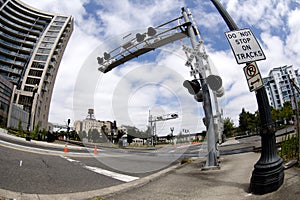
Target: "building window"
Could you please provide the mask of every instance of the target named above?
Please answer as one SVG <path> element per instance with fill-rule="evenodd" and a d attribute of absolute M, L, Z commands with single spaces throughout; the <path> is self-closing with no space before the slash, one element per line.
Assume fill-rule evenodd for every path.
<path fill-rule="evenodd" d="M 57 39 L 54 37 L 45 36 L 43 40 L 44 41 L 48 41 L 53 42 Z"/>
<path fill-rule="evenodd" d="M 50 31 L 48 31 L 47 34 L 49 36 L 57 36 L 58 34 L 58 32 Z"/>
<path fill-rule="evenodd" d="M 33 68 L 44 69 L 45 65 L 44 63 L 33 62 L 32 66 L 31 67 Z"/>
<path fill-rule="evenodd" d="M 27 78 L 26 83 L 27 84 L 35 85 L 39 85 L 40 79 L 32 78 Z"/>
<path fill-rule="evenodd" d="M 37 52 L 43 54 L 49 54 L 51 50 L 49 49 L 39 48 Z"/>
<path fill-rule="evenodd" d="M 67 18 L 68 17 L 58 16 L 54 19 L 57 21 L 65 21 Z"/>
<path fill-rule="evenodd" d="M 5 102 L 0 102 L 0 110 L 1 110 L 7 113 L 8 111 L 8 106 L 9 108 L 8 104 L 4 103 Z"/>
<path fill-rule="evenodd" d="M 48 55 L 36 55 L 34 59 L 37 60 L 43 61 L 47 61 Z"/>
<path fill-rule="evenodd" d="M 40 46 L 42 47 L 46 47 L 51 48 L 53 45 L 53 43 L 49 42 L 42 42 Z"/>
<path fill-rule="evenodd" d="M 32 76 L 41 77 L 43 72 L 44 71 L 36 70 L 31 69 L 29 72 L 29 75 Z"/>
<path fill-rule="evenodd" d="M 53 25 L 59 26 L 63 26 L 64 24 L 64 22 L 53 22 Z"/>
<path fill-rule="evenodd" d="M 49 30 L 53 31 L 57 31 L 61 30 L 61 27 L 55 26 L 50 26 L 50 29 Z"/>

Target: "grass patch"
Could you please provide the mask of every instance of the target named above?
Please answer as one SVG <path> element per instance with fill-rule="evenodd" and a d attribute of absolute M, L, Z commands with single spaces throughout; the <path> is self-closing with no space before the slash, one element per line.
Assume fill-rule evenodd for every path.
<path fill-rule="evenodd" d="M 183 158 L 180 162 L 181 165 L 186 163 L 190 163 L 194 161 L 193 160 L 192 158 Z"/>
<path fill-rule="evenodd" d="M 295 135 L 287 135 L 289 136 L 285 136 L 281 143 L 281 146 L 278 152 L 279 152 L 279 154 L 284 161 L 297 160 L 298 158 L 298 137 Z"/>

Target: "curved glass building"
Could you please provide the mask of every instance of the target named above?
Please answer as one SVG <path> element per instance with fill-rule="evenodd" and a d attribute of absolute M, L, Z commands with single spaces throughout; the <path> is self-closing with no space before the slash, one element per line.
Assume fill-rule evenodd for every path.
<path fill-rule="evenodd" d="M 31 130 L 38 125 L 40 129 L 46 129 L 48 124 L 48 117 L 51 98 L 56 76 L 65 48 L 73 30 L 73 17 L 69 15 L 55 14 L 42 11 L 31 7 L 18 0 L 0 0 L 0 67 L 0 74 L 15 85 L 12 102 L 16 104 L 22 105 L 23 109 L 29 113 L 29 118 L 28 122 L 30 121 L 28 128 Z"/>

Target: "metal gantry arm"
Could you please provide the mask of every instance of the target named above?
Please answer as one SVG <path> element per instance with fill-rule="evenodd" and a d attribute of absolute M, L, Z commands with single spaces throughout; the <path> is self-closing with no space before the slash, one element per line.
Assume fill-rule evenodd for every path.
<path fill-rule="evenodd" d="M 191 22 L 186 23 L 170 27 L 165 26 L 183 17 L 179 17 L 168 22 L 162 24 L 154 28 L 153 27 L 149 27 L 147 32 L 143 33 L 144 34 L 137 33 L 135 37 L 124 43 L 118 47 L 110 51 L 109 53 L 105 52 L 104 53 L 103 57 L 97 57 L 97 60 L 100 67 L 97 69 L 105 74 L 114 68 L 128 61 L 148 52 L 165 45 L 184 38 L 188 37 L 187 30 L 186 31 L 188 25 L 191 25 Z M 130 34 L 123 38 L 130 36 Z"/>
<path fill-rule="evenodd" d="M 151 145 L 154 146 L 154 137 L 156 134 L 156 122 L 161 121 L 165 121 L 178 118 L 178 114 L 174 113 L 165 115 L 162 115 L 154 117 L 151 114 L 149 109 L 149 122 L 151 134 L 152 138 L 151 136 Z"/>

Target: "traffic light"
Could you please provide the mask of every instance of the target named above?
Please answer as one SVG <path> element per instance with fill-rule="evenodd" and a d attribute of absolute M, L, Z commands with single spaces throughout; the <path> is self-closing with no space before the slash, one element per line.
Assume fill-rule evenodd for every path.
<path fill-rule="evenodd" d="M 157 32 L 156 31 L 153 27 L 148 27 L 148 31 L 147 32 L 148 36 L 151 36 L 149 37 L 154 36 L 155 36 Z"/>
<path fill-rule="evenodd" d="M 138 41 L 139 43 L 143 41 L 144 41 L 144 40 L 146 37 L 146 35 L 144 34 L 137 33 L 136 36 L 137 43 Z"/>
<path fill-rule="evenodd" d="M 219 90 L 222 86 L 222 80 L 220 76 L 214 75 L 209 75 L 206 79 L 207 83 L 211 89 L 211 90 L 215 91 Z"/>
<path fill-rule="evenodd" d="M 200 91 L 201 87 L 199 82 L 195 79 L 190 81 L 189 80 L 185 80 L 183 83 L 183 86 L 188 89 L 188 92 L 193 95 L 195 95 Z"/>
<path fill-rule="evenodd" d="M 194 94 L 194 99 L 198 102 L 203 102 L 203 92 L 201 89 L 195 96 Z"/>
<path fill-rule="evenodd" d="M 178 118 L 178 114 L 174 114 L 176 113 L 170 115 L 172 116 L 170 117 L 174 118 Z"/>
<path fill-rule="evenodd" d="M 183 86 L 188 89 L 188 91 L 190 94 L 194 95 L 194 99 L 198 102 L 203 102 L 203 92 L 202 92 L 200 84 L 198 80 L 195 79 L 190 81 L 189 80 L 185 80 L 183 83 Z"/>
<path fill-rule="evenodd" d="M 207 83 L 211 89 L 215 93 L 217 97 L 222 97 L 224 94 L 224 88 L 222 86 L 222 80 L 220 76 L 214 75 L 209 75 L 206 79 Z"/>

